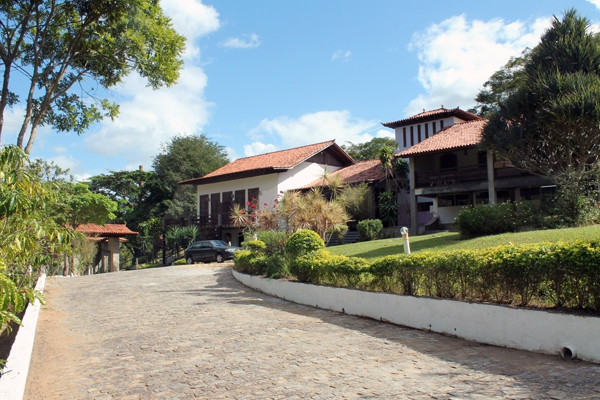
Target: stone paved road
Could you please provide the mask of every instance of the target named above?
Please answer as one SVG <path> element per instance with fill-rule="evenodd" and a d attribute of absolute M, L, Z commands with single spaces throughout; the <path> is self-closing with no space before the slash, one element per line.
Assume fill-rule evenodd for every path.
<path fill-rule="evenodd" d="M 229 268 L 198 265 L 123 272 L 84 277 L 48 279 L 46 290 L 48 302 L 41 313 L 25 399 L 411 399 L 600 399 L 600 366 L 579 361 L 563 361 L 556 357 L 493 347 L 369 320 L 288 303 L 247 289 L 232 278 Z"/>

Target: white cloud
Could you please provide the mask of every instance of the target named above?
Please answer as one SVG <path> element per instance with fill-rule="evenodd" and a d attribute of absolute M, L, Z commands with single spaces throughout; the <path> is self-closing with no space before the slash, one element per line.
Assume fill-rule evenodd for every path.
<path fill-rule="evenodd" d="M 350 61 L 349 60 L 352 54 L 350 50 L 343 51 L 339 49 L 332 55 L 331 60 L 332 62 L 337 60 L 339 59 L 344 62 Z"/>
<path fill-rule="evenodd" d="M 599 9 L 600 9 L 600 0 L 587 0 L 587 1 L 595 6 Z"/>
<path fill-rule="evenodd" d="M 24 120 L 25 110 L 23 105 L 19 104 L 12 107 L 6 107 L 4 115 L 4 123 L 2 131 L 2 135 L 0 138 L 0 142 L 5 145 L 10 144 L 16 144 L 18 133 Z"/>
<path fill-rule="evenodd" d="M 272 152 L 277 150 L 276 146 L 272 144 L 266 144 L 259 142 L 254 142 L 244 146 L 244 155 L 247 157 L 265 153 Z"/>
<path fill-rule="evenodd" d="M 156 90 L 146 87 L 146 81 L 133 73 L 123 83 L 112 90 L 119 98 L 120 114 L 114 121 L 104 120 L 99 124 L 99 128 L 85 138 L 86 149 L 103 156 L 114 156 L 122 158 L 128 168 L 135 168 L 139 165 L 151 165 L 152 158 L 158 153 L 160 145 L 169 141 L 174 136 L 180 134 L 194 134 L 201 130 L 207 122 L 212 104 L 205 100 L 204 93 L 208 78 L 201 66 L 200 53 L 196 43 L 201 37 L 219 29 L 220 25 L 219 14 L 216 9 L 197 0 L 163 0 L 161 5 L 166 15 L 171 16 L 175 30 L 186 37 L 186 47 L 185 62 L 177 84 L 170 87 Z"/>
<path fill-rule="evenodd" d="M 379 126 L 378 122 L 364 120 L 352 117 L 349 111 L 344 110 L 340 111 L 322 111 L 303 115 L 298 118 L 292 118 L 285 116 L 272 119 L 263 119 L 258 126 L 250 131 L 250 135 L 258 141 L 270 140 L 269 136 L 278 138 L 284 147 L 288 148 L 335 139 L 341 144 L 350 141 L 358 143 L 370 140 L 374 137 L 370 132 L 375 131 Z"/>
<path fill-rule="evenodd" d="M 124 84 L 117 91 L 127 98 L 120 102 L 120 115 L 114 121 L 106 120 L 102 122 L 99 130 L 88 136 L 85 140 L 86 148 L 98 154 L 123 157 L 129 165 L 150 165 L 152 157 L 158 153 L 159 146 L 178 134 L 193 134 L 201 130 L 208 120 L 210 104 L 203 97 L 203 92 L 208 79 L 201 67 L 187 66 L 182 72 L 178 83 L 170 88 L 164 88 L 155 91 L 145 86 L 145 81 L 138 76 L 130 76 Z"/>
<path fill-rule="evenodd" d="M 465 15 L 451 17 L 440 23 L 432 25 L 424 31 L 414 35 L 408 49 L 418 51 L 419 65 L 418 80 L 425 89 L 425 93 L 412 100 L 406 110 L 407 114 L 413 114 L 425 109 L 439 108 L 442 103 L 446 108 L 460 107 L 464 109 L 474 106 L 474 97 L 493 73 L 499 69 L 513 56 L 519 56 L 525 48 L 535 47 L 543 33 L 549 26 L 550 18 L 538 19 L 529 24 L 519 21 L 508 23 L 501 19 L 494 19 L 489 21 L 467 20 Z"/>
<path fill-rule="evenodd" d="M 375 136 L 378 138 L 384 138 L 395 139 L 395 132 L 393 131 L 382 129 L 381 129 L 377 131 Z"/>
<path fill-rule="evenodd" d="M 178 33 L 186 37 L 186 53 L 183 57 L 187 59 L 198 57 L 200 52 L 195 43 L 197 39 L 219 29 L 220 25 L 219 14 L 213 6 L 206 5 L 197 0 L 162 0 L 161 6 L 165 14 L 169 16 L 172 20 L 174 27 Z"/>
<path fill-rule="evenodd" d="M 255 33 L 250 34 L 245 34 L 240 38 L 230 38 L 223 42 L 223 46 L 231 48 L 254 48 L 259 46 L 260 44 L 259 36 Z"/>

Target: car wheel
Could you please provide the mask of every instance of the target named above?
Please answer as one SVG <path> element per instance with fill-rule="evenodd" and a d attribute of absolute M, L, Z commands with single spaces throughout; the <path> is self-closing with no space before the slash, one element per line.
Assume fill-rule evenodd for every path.
<path fill-rule="evenodd" d="M 224 260 L 223 255 L 221 253 L 217 253 L 216 257 L 216 261 L 219 263 L 222 263 Z"/>
<path fill-rule="evenodd" d="M 186 260 L 187 264 L 194 264 L 194 262 L 192 257 L 187 257 Z"/>

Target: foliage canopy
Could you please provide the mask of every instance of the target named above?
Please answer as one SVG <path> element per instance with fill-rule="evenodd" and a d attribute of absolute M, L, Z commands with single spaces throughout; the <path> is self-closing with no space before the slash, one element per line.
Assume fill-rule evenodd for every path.
<path fill-rule="evenodd" d="M 575 207 L 581 196 L 595 196 L 600 168 L 600 70 L 600 36 L 590 30 L 590 23 L 573 9 L 566 12 L 562 20 L 555 18 L 537 46 L 516 64 L 510 63 L 504 71 L 495 74 L 503 74 L 504 84 L 497 87 L 496 96 L 492 98 L 491 112 L 483 133 L 483 146 L 492 150 L 501 158 L 510 161 L 512 165 L 548 179 L 556 184 L 565 199 L 572 199 L 574 203 L 564 205 Z M 507 70 L 513 67 L 517 67 L 513 72 Z"/>
<path fill-rule="evenodd" d="M 147 80 L 149 86 L 154 88 L 175 83 L 183 62 L 181 58 L 184 48 L 184 38 L 175 32 L 169 19 L 163 13 L 157 0 L 119 0 L 103 1 L 81 0 L 21 0 L 0 2 L 0 58 L 3 68 L 0 101 L 0 136 L 3 128 L 6 107 L 20 104 L 25 110 L 16 144 L 29 154 L 39 126 L 48 125 L 59 131 L 72 131 L 81 134 L 92 124 L 106 117 L 116 117 L 119 107 L 106 99 L 98 98 L 96 88 L 109 88 L 121 82 L 126 75 L 134 71 Z M 12 78 L 12 72 L 19 72 L 26 81 L 26 88 L 20 94 Z"/>

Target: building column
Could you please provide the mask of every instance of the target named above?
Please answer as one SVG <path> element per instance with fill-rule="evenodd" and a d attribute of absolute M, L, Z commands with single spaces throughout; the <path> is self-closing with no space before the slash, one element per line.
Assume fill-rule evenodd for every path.
<path fill-rule="evenodd" d="M 119 255 L 120 257 L 119 248 L 119 237 L 108 237 L 109 263 L 109 272 L 115 272 L 119 271 L 119 261 L 120 263 Z"/>
<path fill-rule="evenodd" d="M 416 185 L 415 178 L 415 167 L 414 158 L 409 158 L 409 171 L 410 193 L 410 218 L 411 222 L 410 231 L 410 235 L 415 236 L 418 231 L 417 206 L 417 200 L 415 192 Z"/>
<path fill-rule="evenodd" d="M 487 170 L 488 192 L 488 204 L 496 204 L 496 196 L 494 176 L 494 157 L 492 151 L 488 150 L 486 153 L 487 165 Z"/>
<path fill-rule="evenodd" d="M 101 243 L 101 251 L 102 261 L 101 259 L 102 271 L 104 273 L 109 272 L 109 259 L 110 254 L 108 250 L 108 242 L 103 242 L 105 243 Z"/>

